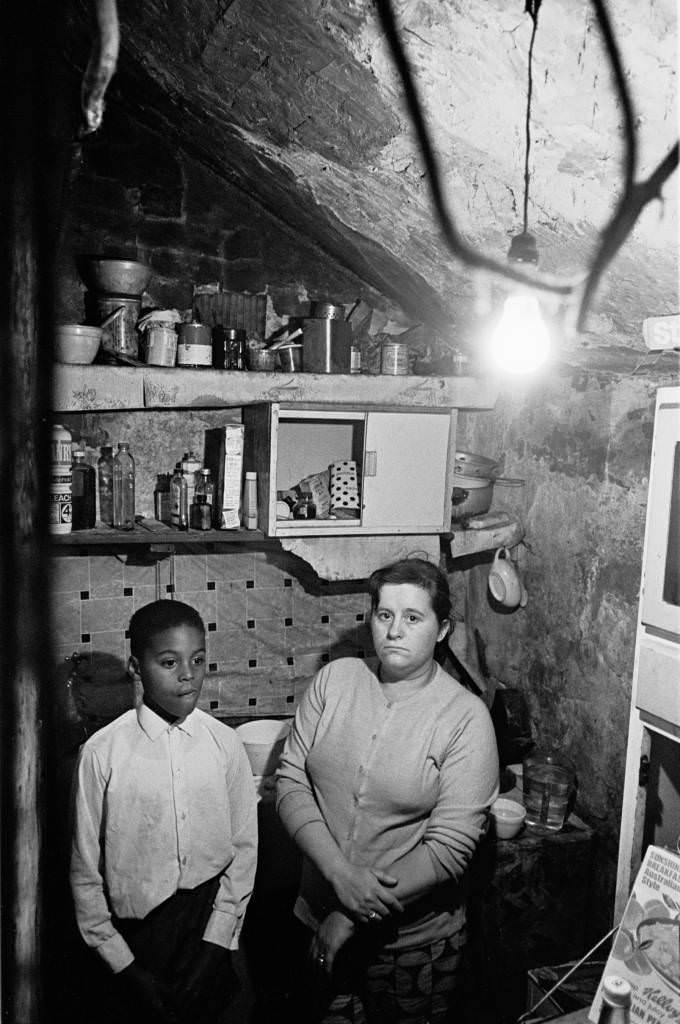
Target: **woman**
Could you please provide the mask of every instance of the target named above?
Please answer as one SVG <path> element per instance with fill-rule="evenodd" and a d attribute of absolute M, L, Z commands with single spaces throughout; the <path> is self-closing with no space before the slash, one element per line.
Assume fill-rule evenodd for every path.
<path fill-rule="evenodd" d="M 326 980 L 328 998 L 307 1012 L 309 1020 L 333 1019 L 353 1021 L 358 996 L 370 1024 L 438 1024 L 449 1019 L 464 936 L 465 916 L 461 884 L 466 867 L 485 828 L 488 810 L 498 791 L 498 760 L 494 731 L 485 704 L 442 670 L 434 659 L 435 647 L 448 633 L 451 604 L 447 578 L 434 564 L 414 557 L 375 571 L 369 580 L 372 637 L 379 665 L 374 672 L 360 659 L 339 659 L 319 670 L 300 703 L 277 772 L 277 807 L 281 820 L 303 853 L 303 872 L 294 914 L 311 930 L 310 953 L 318 978 Z"/>

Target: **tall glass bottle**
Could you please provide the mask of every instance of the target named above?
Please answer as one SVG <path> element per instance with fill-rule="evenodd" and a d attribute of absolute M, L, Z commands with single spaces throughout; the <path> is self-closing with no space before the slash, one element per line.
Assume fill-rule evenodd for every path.
<path fill-rule="evenodd" d="M 97 463 L 97 470 L 99 497 L 99 518 L 101 522 L 109 526 L 113 526 L 113 447 L 105 444 L 101 449 L 101 455 Z"/>
<path fill-rule="evenodd" d="M 189 526 L 189 512 L 187 475 L 183 472 L 181 463 L 177 463 L 170 484 L 170 521 L 172 525 L 181 530 L 187 530 Z"/>
<path fill-rule="evenodd" d="M 190 523 L 191 529 L 200 530 L 209 530 L 212 525 L 212 495 L 213 491 L 209 468 L 200 470 L 193 501 L 190 507 Z"/>
<path fill-rule="evenodd" d="M 91 529 L 95 527 L 96 511 L 96 473 L 94 467 L 85 462 L 85 451 L 76 448 L 73 452 L 73 461 L 71 469 L 72 477 L 72 530 L 78 530 Z"/>
<path fill-rule="evenodd" d="M 135 464 L 127 442 L 119 442 L 117 453 L 113 461 L 113 525 L 115 529 L 130 530 L 134 529 L 135 515 Z"/>

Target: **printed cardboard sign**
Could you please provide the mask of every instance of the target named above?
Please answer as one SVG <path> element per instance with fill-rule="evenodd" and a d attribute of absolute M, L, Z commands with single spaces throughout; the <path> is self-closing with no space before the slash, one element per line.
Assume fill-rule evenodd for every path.
<path fill-rule="evenodd" d="M 680 1024 L 680 856 L 664 848 L 650 845 L 640 868 L 602 976 L 616 974 L 628 980 L 632 988 L 631 1024 Z M 588 1021 L 597 1022 L 602 1001 L 602 980 L 588 1015 Z"/>

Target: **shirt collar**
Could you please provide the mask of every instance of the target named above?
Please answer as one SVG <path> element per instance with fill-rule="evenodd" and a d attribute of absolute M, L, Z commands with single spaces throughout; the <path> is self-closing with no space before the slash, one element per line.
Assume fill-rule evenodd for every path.
<path fill-rule="evenodd" d="M 169 723 L 142 702 L 137 706 L 137 718 L 142 729 L 152 741 L 156 741 L 159 737 L 170 730 L 175 729 L 186 732 L 189 736 L 193 735 L 195 719 L 195 708 L 180 725 Z"/>

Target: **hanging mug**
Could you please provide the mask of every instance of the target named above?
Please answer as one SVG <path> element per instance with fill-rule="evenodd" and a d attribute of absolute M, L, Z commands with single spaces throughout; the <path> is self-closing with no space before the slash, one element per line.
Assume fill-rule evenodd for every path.
<path fill-rule="evenodd" d="M 524 607 L 528 599 L 527 592 L 511 560 L 508 548 L 502 547 L 496 553 L 489 574 L 488 582 L 489 590 L 496 601 L 504 606 L 509 608 Z"/>

